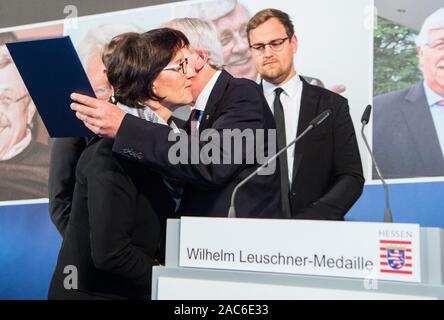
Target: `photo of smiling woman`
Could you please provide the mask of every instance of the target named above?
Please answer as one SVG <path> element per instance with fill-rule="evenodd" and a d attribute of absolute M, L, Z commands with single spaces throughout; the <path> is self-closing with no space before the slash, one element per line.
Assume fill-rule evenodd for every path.
<path fill-rule="evenodd" d="M 112 149 L 114 140 L 94 137 L 83 152 L 76 169 L 76 182 L 72 206 L 66 231 L 48 294 L 48 299 L 149 299 L 151 288 L 151 272 L 156 260 L 162 237 L 162 225 L 165 218 L 173 214 L 176 204 L 173 199 L 171 190 L 160 175 L 127 159 L 119 158 L 112 153 Z M 171 119 L 172 111 L 178 106 L 191 103 L 192 99 L 189 80 L 187 76 L 187 61 L 183 55 L 189 42 L 181 32 L 161 27 L 145 33 L 128 33 L 115 37 L 105 49 L 103 56 L 109 81 L 114 90 L 113 101 L 126 112 L 160 125 L 170 125 L 174 130 L 175 124 Z M 66 266 L 74 266 L 77 270 L 77 287 L 73 289 L 64 285 L 66 275 L 64 271 Z"/>

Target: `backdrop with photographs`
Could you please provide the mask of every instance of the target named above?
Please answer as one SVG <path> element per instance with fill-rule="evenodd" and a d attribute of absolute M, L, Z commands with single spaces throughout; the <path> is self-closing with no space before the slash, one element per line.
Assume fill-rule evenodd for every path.
<path fill-rule="evenodd" d="M 4 44 L 17 41 L 59 36 L 63 34 L 63 24 L 58 23 L 30 28 L 20 28 L 6 32 L 0 32 L 0 177 L 0 201 L 23 200 L 28 199 L 47 198 L 47 188 L 50 144 L 46 130 L 36 110 L 35 106 L 7 49 Z M 37 63 L 39 57 L 35 57 Z"/>
<path fill-rule="evenodd" d="M 21 26 L 0 30 L 0 34 L 14 35 L 5 42 L 19 39 L 44 38 L 65 34 L 71 37 L 93 87 L 99 98 L 106 99 L 110 93 L 100 56 L 100 48 L 113 37 L 118 34 L 131 31 L 139 32 L 158 27 L 174 18 L 185 17 L 202 17 L 213 21 L 219 33 L 226 69 L 234 75 L 259 80 L 251 62 L 245 31 L 247 21 L 257 11 L 271 6 L 288 12 L 294 23 L 299 45 L 295 60 L 297 71 L 314 83 L 340 93 L 349 100 L 350 111 L 356 130 L 366 178 L 366 185 L 363 195 L 345 218 L 349 221 L 382 221 L 385 201 L 382 186 L 373 176 L 371 161 L 360 134 L 360 118 L 367 104 L 373 103 L 373 96 L 379 96 L 413 86 L 422 80 L 422 76 L 413 42 L 419 29 L 406 28 L 401 24 L 380 17 L 376 20 L 373 0 L 345 0 L 281 1 L 272 4 L 269 0 L 211 0 L 206 1 L 188 1 L 81 17 L 74 21 L 50 22 L 32 26 Z M 36 200 L 47 197 L 46 185 L 38 187 L 41 193 L 22 197 L 17 190 L 30 188 L 31 184 L 27 180 L 29 171 L 23 166 L 17 169 L 19 173 L 7 185 L 2 175 L 0 186 L 8 190 L 0 194 L 0 225 L 0 299 L 10 299 L 23 298 L 44 299 L 62 240 L 48 217 L 47 200 Z M 389 178 L 394 221 L 418 223 L 424 226 L 444 227 L 444 205 L 440 199 L 444 194 L 444 178 L 439 176 L 411 176 Z M 46 157 L 40 162 L 44 172 L 39 176 L 46 182 L 50 143 L 43 127 L 36 114 L 32 118 L 32 122 L 28 127 L 29 112 L 22 111 L 23 117 L 18 117 L 32 134 L 31 144 L 37 143 L 45 147 Z M 369 125 L 365 131 L 371 143 L 374 136 L 373 125 Z M 17 94 L 4 101 L 29 102 Z M 5 169 L 10 160 L 0 160 L 0 172 Z M 0 143 L 9 139 L 0 127 Z M 179 116 L 186 117 L 188 108 L 183 107 Z M 0 123 L 7 123 L 2 112 L 0 108 Z M 438 9 L 430 7 L 427 15 Z M 395 161 L 402 162 L 406 160 L 400 156 Z M 36 163 L 29 155 L 28 163 Z M 27 104 L 32 110 L 32 100 Z M 9 74 L 14 74 L 12 67 Z"/>

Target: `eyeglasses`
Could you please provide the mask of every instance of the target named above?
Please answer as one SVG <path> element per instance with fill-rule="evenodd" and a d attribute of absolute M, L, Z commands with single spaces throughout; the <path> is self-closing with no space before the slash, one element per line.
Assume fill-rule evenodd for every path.
<path fill-rule="evenodd" d="M 271 50 L 276 51 L 281 51 L 283 48 L 283 44 L 284 44 L 286 40 L 290 39 L 290 37 L 286 37 L 286 38 L 277 39 L 273 40 L 268 43 L 264 44 L 260 43 L 251 45 L 250 48 L 254 50 L 253 51 L 259 54 L 263 54 L 265 51 L 266 46 L 269 46 Z"/>
<path fill-rule="evenodd" d="M 180 73 L 183 75 L 185 75 L 187 71 L 188 64 L 188 60 L 186 57 L 181 63 L 173 65 L 170 65 L 164 68 L 163 70 L 167 71 L 168 70 L 172 70 Z"/>
<path fill-rule="evenodd" d="M 444 39 L 441 39 L 431 44 L 424 44 L 427 46 L 432 49 L 437 50 L 444 50 Z"/>
<path fill-rule="evenodd" d="M 18 102 L 22 100 L 28 96 L 28 94 L 26 94 L 21 97 L 17 99 L 14 99 L 10 97 L 6 96 L 0 96 L 0 106 L 2 106 L 6 108 L 10 107 L 13 104 Z"/>

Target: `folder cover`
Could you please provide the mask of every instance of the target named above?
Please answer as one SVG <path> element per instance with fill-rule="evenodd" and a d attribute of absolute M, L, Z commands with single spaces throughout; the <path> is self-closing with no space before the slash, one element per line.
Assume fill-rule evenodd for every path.
<path fill-rule="evenodd" d="M 6 45 L 23 80 L 51 137 L 89 137 L 95 135 L 75 116 L 75 112 L 70 109 L 71 100 L 70 94 L 74 92 L 94 97 L 94 92 L 69 36 L 66 37 L 10 43 Z"/>

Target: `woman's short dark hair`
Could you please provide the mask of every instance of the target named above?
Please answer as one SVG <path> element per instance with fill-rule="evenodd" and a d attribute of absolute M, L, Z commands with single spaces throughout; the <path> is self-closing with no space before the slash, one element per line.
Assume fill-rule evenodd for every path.
<path fill-rule="evenodd" d="M 189 45 L 188 39 L 182 32 L 167 28 L 157 28 L 144 33 L 126 33 L 115 37 L 111 41 L 105 48 L 102 56 L 107 72 L 108 81 L 114 87 L 114 96 L 117 101 L 131 107 L 135 107 L 140 104 L 149 99 L 158 101 L 163 99 L 153 92 L 153 83 L 159 74 L 169 63 L 172 60 L 179 50 Z"/>

